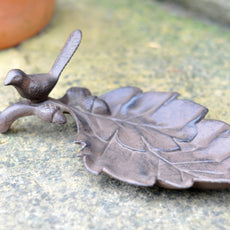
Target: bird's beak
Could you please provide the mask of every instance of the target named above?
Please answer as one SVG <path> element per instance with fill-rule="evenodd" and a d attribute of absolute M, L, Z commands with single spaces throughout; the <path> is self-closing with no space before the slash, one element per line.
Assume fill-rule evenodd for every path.
<path fill-rule="evenodd" d="M 10 81 L 6 76 L 6 78 L 4 82 L 4 86 L 6 86 L 10 85 L 11 82 Z"/>
<path fill-rule="evenodd" d="M 10 85 L 12 81 L 12 77 L 7 75 L 5 79 L 4 84 L 6 86 Z"/>

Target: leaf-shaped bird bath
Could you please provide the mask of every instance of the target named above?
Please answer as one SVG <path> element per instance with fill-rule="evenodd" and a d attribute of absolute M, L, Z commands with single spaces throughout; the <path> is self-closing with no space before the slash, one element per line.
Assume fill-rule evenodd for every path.
<path fill-rule="evenodd" d="M 34 115 L 46 121 L 56 123 L 66 123 L 64 112 L 72 115 L 76 123 L 78 132 L 76 143 L 81 145 L 82 149 L 78 155 L 83 157 L 86 168 L 94 174 L 106 173 L 113 177 L 126 182 L 142 186 L 152 186 L 156 184 L 166 188 L 182 189 L 189 188 L 193 186 L 201 188 L 230 188 L 230 125 L 220 121 L 203 119 L 208 111 L 205 107 L 188 100 L 177 99 L 178 93 L 151 92 L 143 93 L 139 88 L 131 87 L 120 88 L 99 97 L 92 96 L 88 89 L 73 87 L 60 99 L 45 98 L 39 101 L 29 100 L 31 95 L 27 94 L 27 100 L 18 103 L 9 107 L 0 114 L 0 132 L 6 132 L 14 121 L 20 117 Z M 61 72 L 77 48 L 81 39 L 70 38 L 81 35 L 79 31 L 75 31 L 70 37 L 56 61 L 52 69 L 57 70 L 55 75 L 59 76 Z M 29 85 L 25 89 L 20 85 L 13 85 L 17 88 L 19 92 L 28 89 Z M 37 88 L 41 87 L 38 80 Z M 39 79 L 36 74 L 35 80 Z"/>

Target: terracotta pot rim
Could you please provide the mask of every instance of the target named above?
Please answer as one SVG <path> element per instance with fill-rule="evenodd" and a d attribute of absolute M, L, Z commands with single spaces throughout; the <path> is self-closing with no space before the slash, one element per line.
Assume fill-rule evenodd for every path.
<path fill-rule="evenodd" d="M 54 11 L 55 4 L 55 0 L 40 0 L 36 1 L 26 0 L 6 0 L 0 2 L 0 18 L 1 22 L 0 33 L 0 49 L 8 48 L 19 44 L 23 41 L 39 33 L 49 22 L 53 15 Z"/>

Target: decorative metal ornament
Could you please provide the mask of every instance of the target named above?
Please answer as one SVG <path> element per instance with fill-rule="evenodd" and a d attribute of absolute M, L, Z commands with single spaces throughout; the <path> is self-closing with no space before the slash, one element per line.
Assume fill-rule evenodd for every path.
<path fill-rule="evenodd" d="M 88 89 L 75 87 L 69 89 L 61 99 L 55 99 L 47 97 L 56 84 L 62 71 L 80 44 L 81 38 L 81 32 L 77 29 L 70 36 L 60 53 L 49 73 L 45 74 L 28 75 L 20 70 L 10 70 L 5 80 L 5 85 L 13 85 L 22 97 L 27 99 L 9 107 L 0 114 L 0 132 L 4 133 L 8 130 L 14 121 L 20 117 L 34 115 L 45 121 L 61 124 L 66 123 L 65 113 L 70 113 L 76 122 L 78 133 L 76 143 L 83 147 L 77 156 L 83 157 L 86 168 L 94 174 L 106 173 L 115 178 L 133 184 L 143 186 L 152 186 L 156 184 L 165 188 L 184 189 L 192 187 L 205 188 L 230 188 L 230 125 L 220 121 L 203 119 L 208 111 L 205 107 L 189 100 L 177 99 L 178 93 L 156 92 L 149 92 L 143 93 L 139 88 L 133 87 L 120 88 L 98 97 L 92 95 Z"/>

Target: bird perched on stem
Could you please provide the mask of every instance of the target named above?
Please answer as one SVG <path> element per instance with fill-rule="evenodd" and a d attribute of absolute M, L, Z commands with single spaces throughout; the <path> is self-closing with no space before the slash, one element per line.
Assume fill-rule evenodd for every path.
<path fill-rule="evenodd" d="M 82 35 L 80 30 L 76 30 L 72 32 L 65 44 L 56 60 L 51 69 L 48 73 L 40 74 L 32 74 L 30 75 L 25 73 L 19 69 L 13 69 L 8 72 L 5 80 L 3 85 L 13 85 L 17 90 L 21 96 L 30 100 L 35 103 L 41 102 L 47 99 L 49 94 L 52 90 L 56 84 L 58 80 L 60 75 L 67 64 L 77 49 L 81 41 Z"/>

